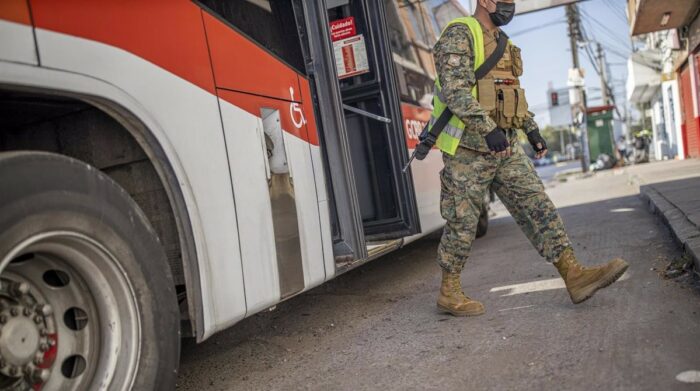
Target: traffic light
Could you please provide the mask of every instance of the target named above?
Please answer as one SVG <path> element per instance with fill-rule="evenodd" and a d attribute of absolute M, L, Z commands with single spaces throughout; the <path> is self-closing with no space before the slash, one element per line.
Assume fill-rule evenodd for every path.
<path fill-rule="evenodd" d="M 554 107 L 559 105 L 558 94 L 558 92 L 554 91 L 552 91 L 550 96 L 551 100 L 551 106 Z"/>

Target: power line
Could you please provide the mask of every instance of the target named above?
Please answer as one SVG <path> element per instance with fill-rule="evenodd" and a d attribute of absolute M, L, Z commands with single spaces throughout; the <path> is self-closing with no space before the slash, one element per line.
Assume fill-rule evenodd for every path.
<path fill-rule="evenodd" d="M 582 9 L 583 16 L 586 16 L 586 21 L 591 21 L 602 28 L 607 35 L 611 38 L 618 38 L 614 40 L 617 43 L 622 43 L 622 47 L 629 48 L 629 42 L 621 38 L 618 33 L 612 30 L 607 26 L 590 16 L 585 9 Z"/>
<path fill-rule="evenodd" d="M 609 45 L 608 46 L 605 42 L 601 42 L 606 49 L 608 51 L 612 53 L 613 54 L 617 55 L 617 56 L 626 60 L 629 59 L 629 54 L 622 53 L 621 51 L 617 50 L 616 50 Z"/>
<path fill-rule="evenodd" d="M 619 4 L 623 4 L 623 7 L 615 7 L 614 0 L 605 0 L 610 7 L 612 9 L 622 18 L 626 24 L 628 22 L 628 18 L 625 6 L 627 4 L 625 3 L 617 3 Z"/>
<path fill-rule="evenodd" d="M 549 27 L 560 24 L 563 24 L 567 23 L 563 20 L 559 20 L 537 26 L 530 28 L 524 29 L 513 33 L 508 36 L 513 37 L 524 34 L 534 31 Z"/>
<path fill-rule="evenodd" d="M 623 10 L 619 8 L 615 7 L 611 0 L 605 0 L 605 4 L 613 13 L 613 14 L 626 24 L 627 24 L 627 16 L 624 10 Z"/>
<path fill-rule="evenodd" d="M 589 37 L 587 32 L 584 27 L 585 26 L 580 26 L 581 33 L 587 43 L 584 45 L 584 50 L 593 68 L 601 79 L 603 85 L 606 90 L 604 96 L 608 96 L 611 100 L 615 111 L 619 119 L 623 119 L 623 117 L 618 109 L 613 89 L 610 86 L 608 80 L 606 80 L 603 70 L 600 68 L 595 60 L 595 57 L 590 46 L 591 41 Z M 602 60 L 602 46 L 598 41 L 599 48 L 599 52 Z M 601 66 L 605 66 L 602 62 L 601 60 Z"/>

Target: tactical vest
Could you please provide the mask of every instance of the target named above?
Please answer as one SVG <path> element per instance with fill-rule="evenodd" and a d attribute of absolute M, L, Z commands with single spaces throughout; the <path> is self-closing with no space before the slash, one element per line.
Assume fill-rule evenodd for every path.
<path fill-rule="evenodd" d="M 528 115 L 528 106 L 524 92 L 520 85 L 518 77 L 523 74 L 523 67 L 520 49 L 509 41 L 503 56 L 495 67 L 483 78 L 477 81 L 477 85 L 472 89 L 471 93 L 479 102 L 483 110 L 487 112 L 497 125 L 504 129 L 521 128 Z M 473 38 L 474 62 L 475 70 L 479 68 L 494 51 L 497 45 L 497 40 L 490 34 L 484 34 L 481 25 L 474 17 L 462 17 L 451 21 L 444 30 L 457 23 L 465 24 L 469 29 Z M 450 155 L 454 155 L 458 147 L 466 125 L 457 116 L 453 116 L 438 138 L 436 145 L 442 151 Z M 430 124 L 431 126 L 447 107 L 442 96 L 439 78 L 436 78 L 432 112 Z"/>

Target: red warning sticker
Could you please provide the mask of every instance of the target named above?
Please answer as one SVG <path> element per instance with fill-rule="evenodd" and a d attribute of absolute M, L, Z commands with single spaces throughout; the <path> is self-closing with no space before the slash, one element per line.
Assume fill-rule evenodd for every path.
<path fill-rule="evenodd" d="M 354 17 L 349 17 L 341 19 L 330 22 L 330 26 L 331 36 L 333 42 L 356 35 L 357 34 L 356 29 Z"/>

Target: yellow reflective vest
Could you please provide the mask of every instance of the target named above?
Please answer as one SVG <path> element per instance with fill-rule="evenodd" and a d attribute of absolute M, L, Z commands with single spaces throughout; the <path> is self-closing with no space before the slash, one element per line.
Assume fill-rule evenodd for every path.
<path fill-rule="evenodd" d="M 458 147 L 466 125 L 458 117 L 453 115 L 437 139 L 436 145 L 442 152 L 450 155 L 454 155 Z M 483 31 L 478 21 L 473 17 L 461 17 L 453 20 L 446 26 L 444 31 L 451 26 L 458 23 L 466 25 L 469 29 L 473 38 L 473 48 L 475 55 L 474 65 L 476 70 L 484 63 L 485 59 L 484 42 Z M 430 128 L 447 107 L 442 97 L 439 78 L 435 79 L 435 92 L 433 100 L 433 110 L 431 115 Z M 478 99 L 477 87 L 475 85 L 471 92 L 475 99 Z"/>

